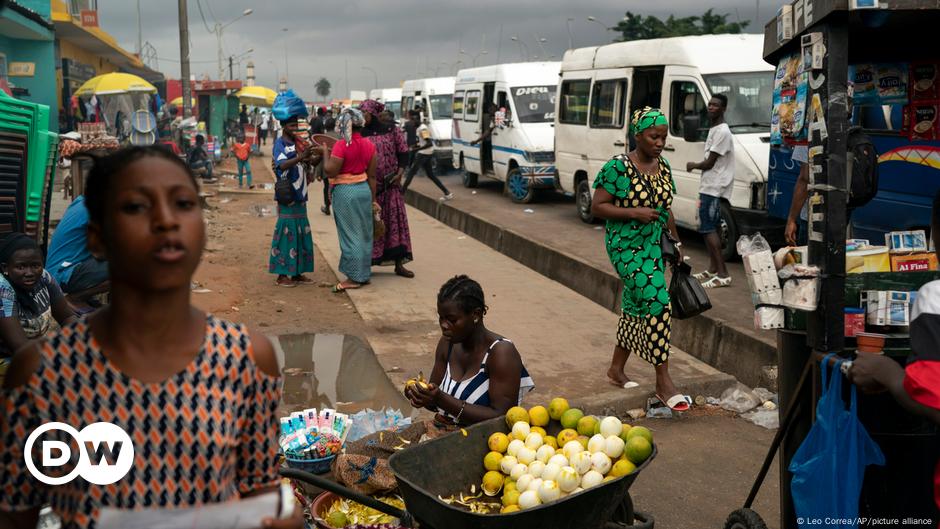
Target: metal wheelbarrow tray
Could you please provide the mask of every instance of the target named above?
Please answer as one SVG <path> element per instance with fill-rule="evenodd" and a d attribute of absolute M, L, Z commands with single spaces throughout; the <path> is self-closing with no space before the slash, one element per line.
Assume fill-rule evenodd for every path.
<path fill-rule="evenodd" d="M 395 508 L 314 475 L 293 469 L 281 469 L 281 475 L 312 484 L 401 519 L 402 525 L 409 526 L 412 519 L 425 529 L 599 529 L 611 518 L 617 508 L 625 503 L 633 510 L 628 491 L 638 475 L 658 454 L 654 444 L 652 454 L 634 473 L 611 480 L 566 498 L 530 509 L 507 514 L 475 514 L 443 501 L 437 496 L 449 497 L 462 492 L 467 493 L 471 484 L 480 485 L 483 458 L 488 453 L 487 440 L 492 433 L 506 431 L 504 418 L 498 417 L 464 429 L 466 435 L 460 430 L 436 439 L 406 448 L 392 455 L 389 461 L 408 512 L 403 512 Z"/>

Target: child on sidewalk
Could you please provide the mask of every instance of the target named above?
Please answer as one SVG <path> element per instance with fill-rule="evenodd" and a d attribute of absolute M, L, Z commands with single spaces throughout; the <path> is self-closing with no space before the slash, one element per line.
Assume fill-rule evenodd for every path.
<path fill-rule="evenodd" d="M 252 175 L 249 160 L 251 149 L 251 144 L 247 142 L 244 136 L 239 136 L 237 140 L 233 145 L 233 151 L 236 157 L 238 173 L 239 188 L 243 187 L 243 173 L 247 172 L 247 180 L 248 188 L 252 189 Z"/>

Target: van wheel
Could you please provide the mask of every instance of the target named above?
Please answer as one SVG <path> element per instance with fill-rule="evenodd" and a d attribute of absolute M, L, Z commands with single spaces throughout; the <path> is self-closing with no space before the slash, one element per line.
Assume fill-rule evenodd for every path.
<path fill-rule="evenodd" d="M 581 220 L 586 223 L 591 224 L 595 223 L 595 218 L 591 212 L 592 196 L 590 186 L 587 180 L 583 178 L 576 187 L 576 203 L 578 214 Z"/>
<path fill-rule="evenodd" d="M 523 176 L 519 168 L 515 167 L 508 172 L 505 187 L 505 192 L 509 195 L 513 202 L 525 204 L 529 203 L 534 199 L 535 191 L 531 185 L 531 180 Z"/>
<path fill-rule="evenodd" d="M 468 172 L 466 168 L 463 156 L 461 156 L 459 161 L 460 167 L 459 167 L 462 178 L 463 184 L 466 188 L 476 188 L 478 185 L 478 174 Z"/>
<path fill-rule="evenodd" d="M 727 202 L 722 200 L 720 206 L 720 219 L 719 234 L 721 242 L 721 246 L 722 256 L 725 261 L 730 261 L 737 257 L 736 243 L 738 239 L 739 233 L 733 217 L 731 209 Z"/>

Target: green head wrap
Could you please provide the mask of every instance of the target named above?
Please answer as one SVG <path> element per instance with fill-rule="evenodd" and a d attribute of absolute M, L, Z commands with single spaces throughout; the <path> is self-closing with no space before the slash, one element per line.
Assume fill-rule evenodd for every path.
<path fill-rule="evenodd" d="M 630 131 L 634 136 L 638 135 L 645 130 L 651 127 L 662 125 L 667 125 L 667 119 L 660 109 L 647 106 L 641 109 L 634 111 L 632 117 Z"/>

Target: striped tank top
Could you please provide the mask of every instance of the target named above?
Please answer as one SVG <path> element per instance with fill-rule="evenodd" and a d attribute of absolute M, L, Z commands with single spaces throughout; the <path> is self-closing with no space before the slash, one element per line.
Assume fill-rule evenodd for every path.
<path fill-rule="evenodd" d="M 245 327 L 208 316 L 204 346 L 185 369 L 160 383 L 143 383 L 122 373 L 104 356 L 86 321 L 80 320 L 49 336 L 41 345 L 40 366 L 27 383 L 0 396 L 0 511 L 22 511 L 50 504 L 67 529 L 94 527 L 101 508 L 127 509 L 184 507 L 227 501 L 247 492 L 278 484 L 277 408 L 280 400 L 280 379 L 267 375 L 254 363 L 251 342 Z M 43 423 L 61 421 L 79 430 L 96 421 L 115 423 L 126 431 L 134 445 L 134 462 L 128 474 L 112 485 L 94 485 L 79 477 L 64 485 L 48 486 L 35 479 L 25 467 L 24 447 L 28 434 Z M 41 438 L 68 442 L 71 436 L 57 430 Z M 59 470 L 41 469 L 50 476 L 65 474 L 74 467 L 67 463 Z M 42 460 L 35 442 L 33 462 Z"/>
<path fill-rule="evenodd" d="M 489 375 L 486 368 L 488 358 L 494 347 L 501 342 L 513 343 L 505 338 L 500 338 L 492 343 L 486 351 L 478 372 L 473 376 L 462 381 L 456 381 L 451 377 L 450 360 L 453 344 L 449 344 L 446 363 L 446 371 L 440 385 L 441 390 L 459 400 L 464 401 L 468 404 L 474 404 L 484 406 L 490 406 L 489 387 Z M 535 387 L 533 380 L 523 364 L 521 371 L 519 393 L 517 404 L 521 403 L 523 396 Z M 445 417 L 454 421 L 455 417 L 441 410 Z"/>

